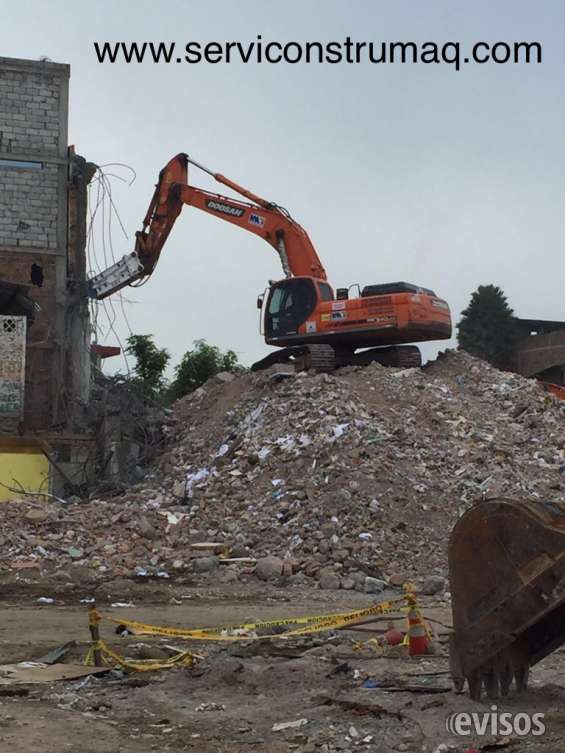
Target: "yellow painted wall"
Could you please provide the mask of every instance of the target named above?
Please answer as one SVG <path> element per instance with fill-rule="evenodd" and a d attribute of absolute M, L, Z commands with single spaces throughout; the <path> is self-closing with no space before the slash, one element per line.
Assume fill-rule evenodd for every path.
<path fill-rule="evenodd" d="M 38 491 L 49 492 L 49 462 L 43 453 L 35 451 L 19 452 L 0 452 L 0 502 L 18 498 L 24 495 L 10 491 L 6 486 L 17 488 L 23 487 L 27 491 Z"/>

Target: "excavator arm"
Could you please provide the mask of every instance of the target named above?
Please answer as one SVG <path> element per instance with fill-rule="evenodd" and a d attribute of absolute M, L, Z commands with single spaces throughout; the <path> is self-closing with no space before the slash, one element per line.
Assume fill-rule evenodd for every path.
<path fill-rule="evenodd" d="M 122 288 L 151 275 L 156 265 L 163 247 L 184 205 L 189 205 L 238 226 L 263 238 L 277 251 L 286 277 L 307 276 L 327 280 L 325 271 L 306 231 L 281 207 L 256 195 L 220 174 L 212 172 L 182 153 L 175 156 L 162 170 L 141 229 L 136 234 L 135 251 L 89 281 L 89 295 L 94 298 L 101 299 Z M 188 184 L 188 166 L 189 162 L 209 174 L 217 181 L 244 197 L 247 201 L 226 197 Z"/>

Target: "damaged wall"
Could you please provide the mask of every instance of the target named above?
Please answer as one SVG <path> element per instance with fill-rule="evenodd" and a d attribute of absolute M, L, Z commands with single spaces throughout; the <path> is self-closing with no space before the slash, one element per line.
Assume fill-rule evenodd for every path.
<path fill-rule="evenodd" d="M 70 66 L 49 62 L 0 58 L 0 313 L 15 313 L 7 310 L 14 289 L 26 296 L 29 310 L 15 312 L 28 315 L 24 411 L 23 421 L 15 427 L 0 416 L 0 488 L 3 478 L 11 478 L 16 460 L 31 472 L 20 485 L 46 490 L 45 474 L 38 476 L 35 467 L 19 456 L 31 442 L 35 455 L 43 453 L 49 462 L 49 487 L 57 494 L 76 493 L 105 474 L 115 482 L 129 477 L 138 462 L 146 461 L 159 436 L 160 417 L 154 418 L 150 405 L 133 409 L 111 382 L 95 386 L 91 383 L 90 326 L 86 286 L 87 188 L 98 168 L 68 146 L 67 120 Z M 33 300 L 42 308 L 33 318 Z"/>
<path fill-rule="evenodd" d="M 560 321 L 525 319 L 518 318 L 516 321 L 518 329 L 522 337 L 518 344 L 516 359 L 516 371 L 526 377 L 535 377 L 559 385 L 565 385 L 565 322 Z"/>
<path fill-rule="evenodd" d="M 84 276 L 84 237 L 86 186 L 93 173 L 93 166 L 68 151 L 68 95 L 70 66 L 57 63 L 0 58 L 0 279 L 31 286 L 30 294 L 42 308 L 29 330 L 27 343 L 26 390 L 24 425 L 26 430 L 46 430 L 66 428 L 72 425 L 78 410 L 88 398 L 89 382 L 89 325 L 87 304 L 76 292 Z M 79 206 L 82 217 L 76 214 Z"/>

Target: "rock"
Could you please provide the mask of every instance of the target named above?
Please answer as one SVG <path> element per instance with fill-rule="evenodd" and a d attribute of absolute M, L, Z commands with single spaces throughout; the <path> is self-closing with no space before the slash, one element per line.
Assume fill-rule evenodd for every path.
<path fill-rule="evenodd" d="M 397 573 L 393 573 L 389 579 L 389 584 L 395 588 L 402 587 L 407 580 L 407 578 L 403 574 Z"/>
<path fill-rule="evenodd" d="M 260 579 L 266 581 L 282 575 L 284 564 L 283 560 L 275 556 L 270 555 L 259 559 L 258 558 L 255 569 L 255 575 Z"/>
<path fill-rule="evenodd" d="M 243 544 L 237 542 L 230 550 L 230 557 L 235 558 L 249 557 L 249 551 L 247 547 Z"/>
<path fill-rule="evenodd" d="M 186 483 L 184 479 L 182 480 L 178 480 L 174 482 L 172 489 L 173 496 L 174 496 L 178 499 L 184 499 L 186 495 Z"/>
<path fill-rule="evenodd" d="M 352 496 L 351 492 L 344 488 L 340 488 L 335 494 L 335 499 L 337 503 L 341 506 L 347 506 L 351 504 L 352 500 Z"/>
<path fill-rule="evenodd" d="M 41 523 L 46 521 L 50 514 L 46 511 L 39 509 L 32 508 L 25 513 L 25 519 L 33 523 Z"/>
<path fill-rule="evenodd" d="M 383 580 L 367 576 L 364 582 L 364 592 L 371 594 L 379 593 L 386 589 L 388 584 Z"/>
<path fill-rule="evenodd" d="M 137 529 L 142 537 L 152 540 L 157 538 L 159 534 L 157 530 L 149 522 L 145 516 L 140 515 L 137 520 Z"/>
<path fill-rule="evenodd" d="M 220 565 L 219 558 L 211 554 L 210 556 L 195 558 L 191 562 L 193 571 L 196 573 L 202 573 L 209 572 L 216 569 Z"/>
<path fill-rule="evenodd" d="M 426 595 L 434 595 L 443 592 L 445 588 L 446 582 L 445 578 L 441 576 L 429 576 L 423 580 L 420 588 L 418 589 L 421 594 Z"/>
<path fill-rule="evenodd" d="M 381 507 L 377 499 L 372 499 L 369 504 L 369 508 L 371 512 L 376 513 L 380 512 L 381 508 Z"/>
<path fill-rule="evenodd" d="M 342 578 L 341 583 L 341 588 L 345 590 L 353 590 L 355 587 L 355 581 L 353 578 L 345 577 L 347 578 Z"/>
<path fill-rule="evenodd" d="M 320 572 L 318 577 L 319 581 L 320 588 L 330 590 L 338 590 L 341 585 L 341 578 L 332 571 L 326 570 Z"/>
<path fill-rule="evenodd" d="M 58 570 L 53 573 L 52 579 L 57 581 L 66 582 L 72 581 L 71 580 L 71 576 L 69 572 L 67 571 L 62 570 Z"/>

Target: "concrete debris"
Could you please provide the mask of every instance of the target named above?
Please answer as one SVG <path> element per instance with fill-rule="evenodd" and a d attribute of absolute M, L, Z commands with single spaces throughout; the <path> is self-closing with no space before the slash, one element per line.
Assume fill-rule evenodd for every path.
<path fill-rule="evenodd" d="M 420 588 L 420 592 L 425 595 L 434 595 L 443 592 L 446 586 L 446 581 L 444 577 L 438 576 L 429 576 L 424 579 Z"/>
<path fill-rule="evenodd" d="M 367 576 L 364 582 L 364 591 L 367 593 L 379 593 L 387 588 L 387 582 L 383 580 Z"/>
<path fill-rule="evenodd" d="M 259 559 L 256 564 L 255 571 L 256 576 L 262 580 L 268 581 L 272 578 L 282 576 L 284 563 L 282 559 L 274 556 L 268 556 Z"/>
<path fill-rule="evenodd" d="M 272 728 L 273 732 L 283 731 L 289 729 L 296 729 L 301 727 L 307 724 L 308 720 L 306 718 L 302 718 L 297 720 L 288 722 L 275 723 Z"/>
<path fill-rule="evenodd" d="M 136 568 L 152 578 L 161 570 L 176 578 L 191 573 L 203 578 L 245 579 L 253 570 L 246 558 L 256 559 L 255 575 L 262 580 L 304 577 L 317 579 L 323 588 L 345 588 L 374 593 L 412 579 L 426 594 L 445 592 L 447 538 L 455 520 L 475 501 L 492 496 L 565 501 L 564 403 L 543 392 L 534 381 L 497 370 L 463 352 L 450 352 L 425 368 L 397 371 L 376 365 L 344 368 L 332 375 L 308 373 L 273 383 L 268 372 L 212 380 L 176 404 L 164 428 L 166 445 L 156 468 L 141 482 L 120 495 L 65 507 L 45 501 L 38 516 L 25 501 L 0 505 L 0 569 L 38 568 L 73 573 L 82 567 L 92 580 L 136 576 Z M 192 545 L 212 541 L 224 546 L 225 552 L 206 557 Z M 218 558 L 243 559 L 217 570 Z"/>
<path fill-rule="evenodd" d="M 195 573 L 200 573 L 209 572 L 216 569 L 219 565 L 220 561 L 218 557 L 213 555 L 211 556 L 203 557 L 199 557 L 192 560 L 192 567 Z"/>

